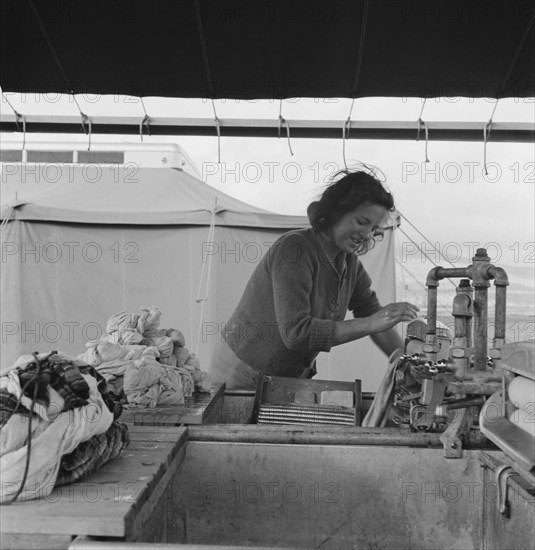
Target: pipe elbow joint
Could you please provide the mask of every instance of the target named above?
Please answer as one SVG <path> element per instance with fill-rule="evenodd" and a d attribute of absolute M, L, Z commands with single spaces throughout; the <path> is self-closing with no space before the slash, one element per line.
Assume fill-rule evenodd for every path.
<path fill-rule="evenodd" d="M 437 266 L 430 270 L 427 276 L 426 282 L 426 286 L 429 287 L 438 287 L 439 285 L 439 280 L 443 278 L 441 275 L 442 268 Z"/>
<path fill-rule="evenodd" d="M 490 266 L 488 270 L 489 275 L 490 275 L 494 278 L 494 282 L 495 286 L 509 286 L 508 276 L 506 272 L 503 268 L 494 266 Z"/>

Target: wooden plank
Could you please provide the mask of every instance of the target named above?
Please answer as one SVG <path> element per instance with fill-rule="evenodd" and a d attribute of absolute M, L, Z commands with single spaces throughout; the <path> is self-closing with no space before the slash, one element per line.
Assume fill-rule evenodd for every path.
<path fill-rule="evenodd" d="M 250 424 L 252 420 L 254 401 L 254 392 L 252 392 L 248 395 L 230 394 L 226 393 L 223 404 L 222 423 L 227 424 Z"/>
<path fill-rule="evenodd" d="M 132 451 L 133 450 L 157 450 L 166 448 L 166 442 L 137 441 L 131 441 L 128 446 L 128 450 Z"/>
<path fill-rule="evenodd" d="M 166 470 L 164 474 L 152 490 L 143 507 L 139 510 L 131 509 L 125 518 L 126 539 L 129 541 L 135 541 L 142 538 L 145 530 L 145 526 L 151 518 L 155 509 L 162 500 L 165 492 L 171 483 L 177 471 L 185 456 L 186 447 L 182 446 L 173 461 Z M 161 520 L 166 521 L 166 516 Z"/>
<path fill-rule="evenodd" d="M 130 439 L 131 441 L 144 442 L 168 442 L 170 443 L 175 442 L 179 439 L 179 435 L 173 431 L 169 431 L 175 426 L 170 426 L 162 430 L 155 431 L 155 427 L 149 426 L 129 426 L 129 431 L 131 432 Z M 146 430 L 142 432 L 137 430 L 140 428 L 145 428 Z M 132 429 L 135 428 L 135 431 Z"/>
<path fill-rule="evenodd" d="M 124 410 L 120 421 L 137 426 L 176 426 L 194 424 L 204 424 L 217 407 L 221 407 L 221 403 L 224 398 L 225 385 L 221 385 L 218 389 L 203 393 L 196 393 L 191 397 L 186 399 L 184 405 L 164 406 L 159 406 L 152 408 L 132 408 Z"/>
<path fill-rule="evenodd" d="M 78 537 L 69 545 L 69 550 L 165 550 L 236 550 L 236 546 L 219 545 L 189 544 L 182 544 L 178 545 L 174 544 L 133 542 L 113 542 L 93 540 L 89 537 Z M 295 547 L 267 546 L 244 546 L 240 545 L 238 550 L 295 550 Z"/>
<path fill-rule="evenodd" d="M 0 533 L 0 545 L 3 550 L 40 550 L 44 549 L 51 550 L 62 550 L 67 548 L 71 542 L 72 537 L 67 535 L 52 535 L 30 534 L 22 534 Z"/>
<path fill-rule="evenodd" d="M 1 532 L 14 537 L 21 535 L 87 535 L 121 537 L 126 536 L 126 525 L 133 525 L 138 514 L 146 514 L 143 510 L 146 503 L 154 501 L 161 490 L 159 483 L 162 478 L 166 479 L 170 464 L 176 471 L 182 459 L 187 438 L 187 428 L 167 428 L 163 434 L 156 433 L 151 443 L 149 434 L 134 426 L 129 432 L 135 441 L 137 436 L 142 440 L 137 442 L 143 448 L 133 449 L 127 448 L 122 455 L 105 465 L 82 482 L 56 488 L 49 496 L 41 499 L 23 502 L 17 502 L 7 507 L 2 507 Z M 158 441 L 164 434 L 169 441 Z M 144 448 L 155 443 L 157 448 Z"/>

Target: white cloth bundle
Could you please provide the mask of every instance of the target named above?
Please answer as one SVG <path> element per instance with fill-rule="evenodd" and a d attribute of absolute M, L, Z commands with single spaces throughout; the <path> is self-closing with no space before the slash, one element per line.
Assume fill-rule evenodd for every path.
<path fill-rule="evenodd" d="M 166 334 L 167 336 L 171 337 L 174 343 L 180 347 L 185 347 L 185 338 L 183 334 L 179 330 L 171 328 L 172 329 L 167 329 Z"/>
<path fill-rule="evenodd" d="M 148 307 L 144 306 L 141 309 L 141 314 L 136 314 L 125 312 L 120 312 L 111 316 L 108 321 L 106 330 L 108 334 L 112 336 L 114 342 L 122 344 L 137 344 L 143 339 L 144 333 L 149 333 L 157 330 L 160 321 L 161 313 L 157 307 L 153 306 Z"/>
<path fill-rule="evenodd" d="M 173 349 L 174 343 L 171 337 L 163 336 L 165 337 L 158 337 L 154 339 L 154 344 L 158 349 L 162 358 L 168 357 L 173 353 Z"/>

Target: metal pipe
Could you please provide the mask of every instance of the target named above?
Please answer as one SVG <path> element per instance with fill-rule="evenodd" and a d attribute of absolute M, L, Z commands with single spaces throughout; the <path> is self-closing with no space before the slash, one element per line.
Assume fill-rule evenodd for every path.
<path fill-rule="evenodd" d="M 436 334 L 437 308 L 437 292 L 438 288 L 435 286 L 429 286 L 428 289 L 427 314 L 426 339 L 427 343 L 434 343 L 434 337 Z M 427 336 L 431 336 L 433 337 L 431 342 L 428 340 Z"/>
<path fill-rule="evenodd" d="M 488 270 L 489 276 L 493 277 L 496 288 L 495 321 L 494 348 L 501 348 L 505 340 L 506 332 L 506 288 L 509 284 L 507 273 L 502 268 L 491 265 Z"/>
<path fill-rule="evenodd" d="M 473 343 L 473 315 L 465 318 L 465 332 L 466 336 L 467 348 L 471 347 Z M 473 286 L 470 286 L 470 291 L 469 296 L 471 301 L 472 307 L 473 311 L 473 305 L 474 297 L 473 299 L 474 291 Z"/>
<path fill-rule="evenodd" d="M 472 334 L 473 301 L 474 299 L 474 289 L 471 283 L 470 279 L 461 279 L 457 291 L 459 293 L 467 296 L 469 300 L 469 315 L 465 316 L 464 322 L 465 324 L 464 331 L 466 339 L 466 346 L 467 348 L 471 347 L 473 339 Z"/>
<path fill-rule="evenodd" d="M 465 317 L 457 316 L 455 316 L 454 321 L 454 336 L 456 339 L 459 338 L 466 338 L 465 332 L 466 328 Z"/>
<path fill-rule="evenodd" d="M 447 410 L 453 410 L 470 407 L 471 406 L 479 406 L 484 404 L 486 399 L 482 396 L 476 396 L 478 397 L 473 397 L 458 399 L 453 401 L 447 402 L 442 404 L 441 407 L 443 407 Z"/>
<path fill-rule="evenodd" d="M 500 390 L 500 384 L 491 382 L 483 383 L 485 382 L 463 381 L 456 382 L 450 382 L 447 386 L 447 390 L 455 394 L 467 394 L 486 395 L 490 396 Z"/>
<path fill-rule="evenodd" d="M 495 319 L 495 332 L 494 337 L 495 347 L 501 348 L 505 340 L 506 334 L 506 286 L 497 286 L 496 288 Z"/>
<path fill-rule="evenodd" d="M 280 444 L 339 445 L 378 445 L 420 447 L 440 447 L 439 434 L 425 433 L 415 433 L 395 428 L 369 428 L 338 426 L 327 426 L 322 428 L 286 425 L 287 426 L 257 425 L 228 425 L 221 427 L 205 425 L 205 426 L 188 426 L 188 441 L 217 442 L 227 442 Z"/>
<path fill-rule="evenodd" d="M 491 265 L 488 270 L 489 275 L 495 280 L 495 285 L 504 287 L 509 285 L 508 277 L 507 274 L 503 268 Z"/>
<path fill-rule="evenodd" d="M 474 304 L 474 363 L 473 370 L 478 371 L 482 371 L 486 370 L 487 360 L 487 344 L 488 322 L 488 289 L 490 285 L 489 281 L 491 277 L 489 270 L 491 266 L 489 257 L 485 248 L 478 248 L 473 259 L 473 267 L 471 271 L 473 285 L 475 289 Z"/>
<path fill-rule="evenodd" d="M 188 426 L 188 441 L 197 442 L 242 443 L 260 444 L 339 445 L 362 446 L 366 445 L 381 446 L 399 446 L 423 448 L 429 448 L 442 447 L 439 437 L 439 433 L 418 433 L 396 428 L 371 428 L 336 426 L 319 427 L 252 425 L 229 425 L 222 426 L 213 425 L 193 426 Z M 467 448 L 484 448 L 489 446 L 483 437 L 482 441 L 471 441 Z"/>
<path fill-rule="evenodd" d="M 474 324 L 474 363 L 473 370 L 479 371 L 486 370 L 487 358 L 487 345 L 488 323 L 488 287 L 475 287 L 475 300 L 474 309 L 475 313 Z"/>
<path fill-rule="evenodd" d="M 469 277 L 469 271 L 470 267 L 464 268 L 445 268 L 438 266 L 429 271 L 426 282 L 426 286 L 431 287 L 431 286 L 438 287 L 439 281 L 445 278 L 453 277 L 458 278 L 465 277 Z"/>

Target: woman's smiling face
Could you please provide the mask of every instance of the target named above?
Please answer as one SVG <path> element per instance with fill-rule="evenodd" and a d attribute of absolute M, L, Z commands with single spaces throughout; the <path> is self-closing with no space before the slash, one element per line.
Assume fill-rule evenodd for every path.
<path fill-rule="evenodd" d="M 337 222 L 325 232 L 328 238 L 335 243 L 338 248 L 345 253 L 351 254 L 358 253 L 363 249 L 363 245 L 365 245 L 381 227 L 388 213 L 386 207 L 368 202 L 364 202 L 356 208 L 342 216 Z"/>

